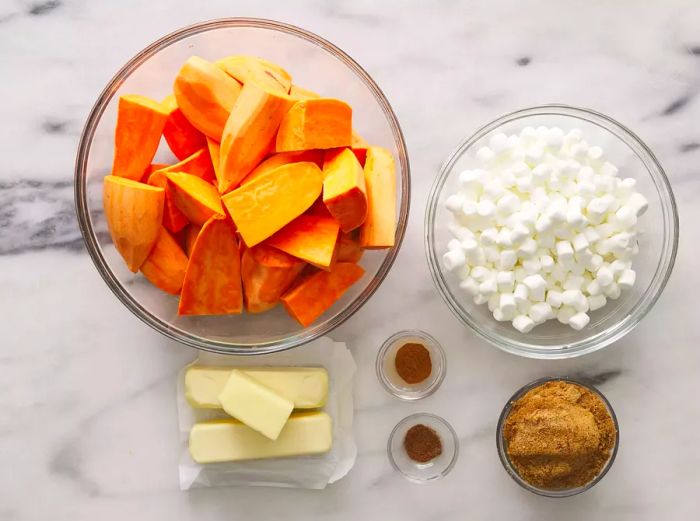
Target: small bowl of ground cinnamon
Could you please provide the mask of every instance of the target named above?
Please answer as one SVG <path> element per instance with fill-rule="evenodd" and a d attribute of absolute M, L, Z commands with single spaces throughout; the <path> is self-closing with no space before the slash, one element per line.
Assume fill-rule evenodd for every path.
<path fill-rule="evenodd" d="M 407 417 L 397 424 L 390 435 L 387 446 L 388 457 L 393 468 L 408 480 L 419 483 L 423 483 L 439 479 L 447 475 L 454 466 L 457 460 L 459 443 L 455 431 L 445 420 L 435 415 L 426 413 L 418 413 Z"/>
<path fill-rule="evenodd" d="M 405 400 L 417 400 L 428 396 L 435 392 L 444 379 L 446 371 L 446 358 L 443 350 L 439 343 L 430 335 L 420 330 L 409 330 L 396 333 L 386 340 L 379 351 L 376 362 L 376 369 L 378 378 L 386 390 L 398 398 Z"/>
<path fill-rule="evenodd" d="M 619 444 L 619 432 L 617 420 L 610 403 L 596 388 L 582 381 L 564 377 L 539 379 L 523 387 L 509 400 L 500 417 L 497 430 L 497 443 L 500 458 L 506 470 L 517 483 L 531 492 L 548 497 L 567 497 L 586 491 L 601 480 L 613 464 Z"/>

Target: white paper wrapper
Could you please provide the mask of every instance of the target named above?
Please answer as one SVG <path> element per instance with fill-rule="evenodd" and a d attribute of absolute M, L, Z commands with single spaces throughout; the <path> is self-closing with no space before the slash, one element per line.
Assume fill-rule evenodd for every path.
<path fill-rule="evenodd" d="M 199 487 L 238 486 L 261 486 L 316 489 L 321 489 L 345 476 L 354 465 L 357 451 L 352 431 L 353 417 L 352 381 L 356 366 L 352 355 L 343 343 L 324 337 L 305 345 L 285 352 L 254 357 L 217 355 L 201 351 L 195 364 L 217 366 L 310 366 L 325 367 L 329 375 L 329 396 L 324 410 L 331 416 L 333 423 L 333 445 L 331 451 L 323 455 L 200 465 L 193 461 L 188 450 L 188 440 L 190 429 L 196 422 L 211 419 L 228 417 L 223 411 L 190 408 L 184 397 L 184 367 L 178 378 L 177 400 L 181 448 L 179 470 L 180 486 L 182 490 Z"/>

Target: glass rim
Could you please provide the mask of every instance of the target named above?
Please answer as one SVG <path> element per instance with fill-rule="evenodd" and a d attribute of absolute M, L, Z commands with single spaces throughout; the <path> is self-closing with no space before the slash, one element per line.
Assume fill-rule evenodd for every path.
<path fill-rule="evenodd" d="M 503 351 L 525 357 L 540 359 L 559 359 L 570 358 L 594 352 L 615 342 L 634 329 L 659 299 L 670 277 L 677 254 L 679 235 L 679 219 L 676 201 L 666 173 L 651 149 L 631 130 L 611 117 L 591 109 L 562 104 L 546 104 L 526 108 L 508 113 L 482 126 L 461 143 L 446 159 L 432 185 L 429 195 L 424 220 L 424 246 L 431 276 L 440 296 L 454 315 L 480 337 Z M 626 144 L 644 165 L 652 180 L 662 202 L 661 207 L 665 228 L 660 262 L 657 266 L 650 284 L 626 316 L 600 333 L 555 347 L 544 347 L 537 344 L 506 338 L 483 327 L 459 303 L 449 288 L 434 246 L 435 238 L 434 224 L 439 196 L 457 160 L 472 146 L 490 132 L 505 124 L 527 117 L 543 115 L 555 115 L 575 118 L 597 126 L 611 133 Z"/>
<path fill-rule="evenodd" d="M 263 18 L 231 17 L 200 22 L 176 30 L 151 43 L 132 58 L 115 74 L 102 91 L 90 111 L 80 137 L 76 158 L 74 177 L 74 194 L 77 218 L 82 237 L 91 258 L 102 278 L 118 299 L 142 321 L 168 338 L 198 349 L 222 354 L 257 355 L 278 352 L 302 345 L 330 332 L 347 320 L 368 301 L 384 280 L 395 261 L 405 236 L 410 208 L 410 166 L 405 139 L 396 115 L 387 98 L 371 76 L 352 58 L 342 50 L 327 40 L 311 32 L 293 25 Z M 381 108 L 391 130 L 398 154 L 399 172 L 401 179 L 401 195 L 396 230 L 394 247 L 388 250 L 376 274 L 358 296 L 337 314 L 321 324 L 305 328 L 298 333 L 276 340 L 248 343 L 235 343 L 206 338 L 187 332 L 152 314 L 133 297 L 116 277 L 106 262 L 89 214 L 86 191 L 86 175 L 88 158 L 96 128 L 107 106 L 123 82 L 142 64 L 163 49 L 188 37 L 222 28 L 254 28 L 280 32 L 297 37 L 320 48 L 342 62 L 363 82 Z"/>
<path fill-rule="evenodd" d="M 604 394 L 585 378 L 563 376 L 559 377 L 545 377 L 537 379 L 521 387 L 510 397 L 503 408 L 498 420 L 496 432 L 496 441 L 499 458 L 506 471 L 514 481 L 527 490 L 541 496 L 555 498 L 571 497 L 586 491 L 601 481 L 611 468 L 616 458 L 619 446 L 620 434 L 618 419 L 612 406 Z M 542 489 L 530 484 L 521 477 L 512 465 L 506 451 L 505 442 L 503 438 L 503 427 L 514 403 L 528 392 L 533 389 L 551 381 L 561 381 L 578 385 L 594 393 L 601 399 L 610 415 L 616 430 L 615 443 L 608 460 L 596 477 L 589 482 L 582 486 L 569 489 L 555 490 Z"/>

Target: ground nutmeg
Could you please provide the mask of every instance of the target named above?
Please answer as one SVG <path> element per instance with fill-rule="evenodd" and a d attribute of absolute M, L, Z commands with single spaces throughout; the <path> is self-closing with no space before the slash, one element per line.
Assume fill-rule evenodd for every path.
<path fill-rule="evenodd" d="M 418 424 L 411 427 L 406 433 L 404 440 L 404 447 L 410 459 L 419 463 L 426 463 L 434 459 L 442 454 L 442 444 L 439 436 L 433 429 L 422 424 Z"/>
<path fill-rule="evenodd" d="M 413 342 L 409 342 L 400 347 L 396 353 L 395 362 L 395 367 L 398 374 L 406 383 L 411 384 L 421 383 L 429 377 L 432 371 L 432 363 L 428 349 L 422 344 Z"/>

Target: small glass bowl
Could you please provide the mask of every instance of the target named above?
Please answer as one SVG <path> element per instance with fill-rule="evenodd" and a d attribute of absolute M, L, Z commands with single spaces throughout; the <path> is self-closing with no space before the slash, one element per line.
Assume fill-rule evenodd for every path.
<path fill-rule="evenodd" d="M 632 131 L 608 116 L 591 110 L 563 105 L 546 105 L 521 110 L 501 117 L 481 128 L 458 147 L 445 162 L 431 189 L 425 217 L 425 248 L 432 277 L 440 294 L 452 312 L 467 326 L 493 345 L 507 352 L 531 358 L 561 359 L 578 356 L 598 350 L 620 339 L 637 325 L 658 300 L 670 276 L 677 254 L 679 225 L 677 208 L 669 181 L 654 154 Z M 515 133 L 527 126 L 560 126 L 565 132 L 579 127 L 588 141 L 606 150 L 606 158 L 620 168 L 620 176 L 636 178 L 637 188 L 649 201 L 649 209 L 640 219 L 639 254 L 634 258 L 633 267 L 637 274 L 635 286 L 591 315 L 590 323 L 579 332 L 553 319 L 525 334 L 517 331 L 510 322 L 496 322 L 486 305 L 476 305 L 459 286 L 459 278 L 443 269 L 441 258 L 452 238 L 447 225 L 453 219 L 445 207 L 445 199 L 457 190 L 460 170 L 476 166 L 475 153 L 495 133 Z"/>
<path fill-rule="evenodd" d="M 427 413 L 418 413 L 409 416 L 400 421 L 392 431 L 389 437 L 387 448 L 388 457 L 392 467 L 406 479 L 416 483 L 425 483 L 443 478 L 451 471 L 457 460 L 459 452 L 459 441 L 456 433 L 449 423 L 439 416 Z M 440 438 L 442 445 L 442 452 L 440 456 L 426 463 L 415 462 L 408 456 L 404 447 L 404 441 L 407 431 L 412 427 L 419 424 L 424 425 L 434 430 Z"/>
<path fill-rule="evenodd" d="M 444 351 L 438 341 L 427 333 L 419 330 L 407 330 L 398 332 L 387 339 L 379 350 L 376 361 L 376 370 L 379 381 L 387 391 L 400 399 L 408 401 L 418 400 L 431 395 L 438 389 L 444 379 L 446 372 L 446 357 Z M 430 376 L 420 383 L 414 384 L 408 384 L 397 373 L 394 362 L 398 349 L 408 342 L 421 343 L 429 352 L 432 365 L 432 370 Z"/>
<path fill-rule="evenodd" d="M 499 418 L 497 429 L 497 446 L 499 457 L 505 469 L 514 481 L 525 489 L 538 495 L 555 498 L 570 497 L 581 493 L 593 487 L 605 476 L 614 463 L 618 451 L 620 435 L 618 421 L 612 406 L 604 395 L 592 385 L 582 380 L 566 377 L 545 377 L 529 383 L 518 390 L 507 402 Z M 613 421 L 617 433 L 614 446 L 608 460 L 597 476 L 584 486 L 569 489 L 553 490 L 544 489 L 536 487 L 521 478 L 511 463 L 508 454 L 503 432 L 505 422 L 510 413 L 514 403 L 529 391 L 550 381 L 562 381 L 572 383 L 583 387 L 596 394 L 604 403 Z"/>

